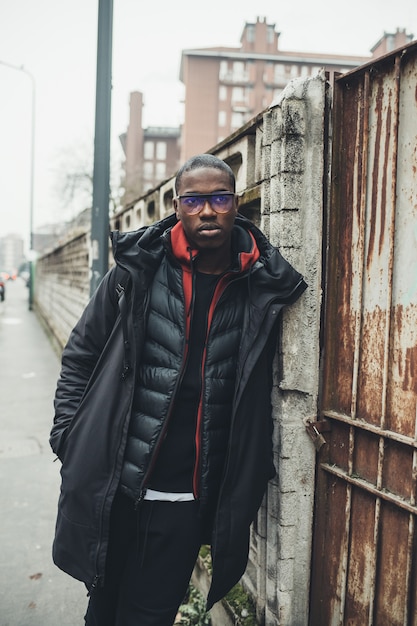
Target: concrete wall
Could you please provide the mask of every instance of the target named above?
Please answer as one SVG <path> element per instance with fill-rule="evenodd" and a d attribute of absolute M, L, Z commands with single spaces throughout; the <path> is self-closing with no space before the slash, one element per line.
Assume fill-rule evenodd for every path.
<path fill-rule="evenodd" d="M 34 284 L 35 293 L 34 298 L 37 311 L 50 331 L 55 343 L 60 350 L 64 346 L 73 327 L 80 316 L 89 298 L 89 233 L 84 233 L 76 236 L 39 259 L 36 264 L 35 285 Z"/>
<path fill-rule="evenodd" d="M 278 246 L 283 254 L 306 278 L 309 288 L 298 302 L 284 312 L 281 344 L 276 363 L 273 401 L 275 425 L 275 456 L 277 476 L 271 483 L 253 532 L 252 550 L 255 554 L 257 580 L 252 592 L 265 603 L 265 624 L 305 626 L 308 622 L 309 585 L 315 464 L 315 450 L 305 430 L 304 419 L 316 416 L 319 380 L 319 343 L 322 267 L 321 257 L 325 161 L 324 142 L 326 99 L 325 80 L 318 78 L 290 83 L 275 106 L 264 116 L 262 150 L 265 183 L 261 226 L 272 242 Z M 262 603 L 258 601 L 258 608 L 261 619 Z"/>
<path fill-rule="evenodd" d="M 276 103 L 210 151 L 229 163 L 237 176 L 237 190 L 241 195 L 241 211 L 256 222 L 283 254 L 306 278 L 309 288 L 297 303 L 283 313 L 280 345 L 275 364 L 273 398 L 275 429 L 275 456 L 277 476 L 271 483 L 252 531 L 250 557 L 243 584 L 256 600 L 258 624 L 294 626 L 305 626 L 308 622 L 309 588 L 315 467 L 315 449 L 305 430 L 304 419 L 316 416 L 319 379 L 319 344 L 322 267 L 322 226 L 325 168 L 325 151 L 326 83 L 323 75 L 307 79 L 299 79 L 289 84 Z M 84 234 L 38 260 L 35 290 L 35 304 L 61 347 L 88 298 L 88 234 Z M 169 180 L 114 217 L 112 226 L 121 230 L 131 230 L 172 213 L 173 180 Z"/>

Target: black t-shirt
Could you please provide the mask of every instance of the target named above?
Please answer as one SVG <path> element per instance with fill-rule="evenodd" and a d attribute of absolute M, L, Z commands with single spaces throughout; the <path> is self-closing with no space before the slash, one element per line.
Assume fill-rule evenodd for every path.
<path fill-rule="evenodd" d="M 208 313 L 214 292 L 220 276 L 196 272 L 194 281 L 194 299 L 187 362 L 182 382 L 177 393 L 172 413 L 170 417 L 165 439 L 159 451 L 153 471 L 148 483 L 148 487 L 160 491 L 178 493 L 191 493 L 193 489 L 192 483 L 196 452 L 195 438 L 197 413 L 200 399 L 202 380 L 202 359 L 206 341 Z"/>

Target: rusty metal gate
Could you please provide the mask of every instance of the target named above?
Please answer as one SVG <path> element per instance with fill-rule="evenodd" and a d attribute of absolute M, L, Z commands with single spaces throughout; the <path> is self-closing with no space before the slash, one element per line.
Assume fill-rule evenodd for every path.
<path fill-rule="evenodd" d="M 387 626 L 417 625 L 417 308 L 417 47 L 414 43 L 379 60 L 335 80 L 334 99 L 332 175 L 328 224 L 329 242 L 327 257 L 326 302 L 322 338 L 323 360 L 319 424 L 327 442 L 318 455 L 310 626 L 363 625 Z"/>

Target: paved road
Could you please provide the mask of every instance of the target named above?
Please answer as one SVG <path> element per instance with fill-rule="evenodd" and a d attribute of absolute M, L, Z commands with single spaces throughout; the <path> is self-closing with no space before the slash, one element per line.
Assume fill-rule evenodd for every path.
<path fill-rule="evenodd" d="M 34 312 L 28 311 L 28 291 L 22 279 L 6 284 L 6 299 L 0 305 L 0 626 L 82 626 L 87 599 L 84 586 L 63 573 L 52 563 L 51 550 L 59 485 L 59 461 L 55 462 L 48 441 L 53 414 L 52 401 L 59 370 L 59 361 Z"/>

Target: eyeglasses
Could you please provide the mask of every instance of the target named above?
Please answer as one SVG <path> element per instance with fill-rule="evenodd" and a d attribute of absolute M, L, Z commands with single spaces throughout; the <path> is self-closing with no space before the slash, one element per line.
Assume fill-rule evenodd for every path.
<path fill-rule="evenodd" d="M 222 214 L 229 212 L 234 205 L 235 193 L 231 192 L 224 192 L 222 193 L 201 194 L 187 195 L 181 195 L 176 197 L 175 199 L 179 200 L 180 205 L 184 212 L 190 215 L 193 215 L 201 212 L 206 202 L 208 202 L 213 210 L 217 213 Z"/>

